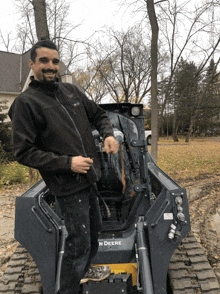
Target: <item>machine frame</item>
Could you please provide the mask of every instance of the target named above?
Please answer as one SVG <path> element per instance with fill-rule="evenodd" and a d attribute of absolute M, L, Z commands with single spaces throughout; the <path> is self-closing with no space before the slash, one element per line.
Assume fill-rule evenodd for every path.
<path fill-rule="evenodd" d="M 186 190 L 182 188 L 157 166 L 149 153 L 144 128 L 143 105 L 139 104 L 121 103 L 123 104 L 105 104 L 101 105 L 106 111 L 112 123 L 115 136 L 121 146 L 116 156 L 106 154 L 103 149 L 102 139 L 97 131 L 93 131 L 102 170 L 102 176 L 97 185 L 100 196 L 100 203 L 102 214 L 103 226 L 99 238 L 99 250 L 92 262 L 93 265 L 108 264 L 111 268 L 111 274 L 108 279 L 98 283 L 90 281 L 82 285 L 82 293 L 100 294 L 105 292 L 109 294 L 126 293 L 161 294 L 166 294 L 169 288 L 167 274 L 170 261 L 174 251 L 190 230 L 190 220 Z M 20 244 L 25 247 L 32 256 L 40 272 L 44 294 L 53 294 L 58 292 L 60 280 L 60 270 L 64 248 L 65 240 L 67 233 L 55 198 L 51 195 L 42 179 L 16 200 L 15 231 L 15 237 Z M 105 204 L 110 208 L 111 216 L 107 216 Z"/>

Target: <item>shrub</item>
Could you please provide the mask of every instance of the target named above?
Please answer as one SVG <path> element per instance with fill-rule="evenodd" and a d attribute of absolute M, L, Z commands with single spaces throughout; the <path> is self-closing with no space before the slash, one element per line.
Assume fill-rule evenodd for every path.
<path fill-rule="evenodd" d="M 11 123 L 0 123 L 0 139 L 2 148 L 4 151 L 4 156 L 7 160 L 12 161 L 14 161 L 14 157 L 12 151 L 12 146 L 11 142 L 12 138 L 11 133 Z M 0 151 L 1 153 L 1 149 Z"/>
<path fill-rule="evenodd" d="M 34 182 L 38 181 L 40 178 L 39 172 L 35 170 L 34 172 L 34 176 L 29 172 L 29 168 L 20 164 L 16 162 L 9 162 L 11 163 L 3 164 L 0 167 L 0 186 L 5 185 L 22 184 Z"/>
<path fill-rule="evenodd" d="M 7 162 L 7 158 L 5 150 L 4 150 L 2 145 L 0 140 L 0 166 L 1 168 L 3 164 Z"/>

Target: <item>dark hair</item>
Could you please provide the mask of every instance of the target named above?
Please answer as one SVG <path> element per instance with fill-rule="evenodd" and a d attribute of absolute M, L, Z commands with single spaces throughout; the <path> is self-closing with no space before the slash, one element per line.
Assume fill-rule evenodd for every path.
<path fill-rule="evenodd" d="M 57 47 L 52 41 L 48 40 L 43 40 L 41 41 L 40 41 L 33 45 L 33 48 L 32 46 L 30 54 L 31 55 L 31 59 L 35 64 L 37 54 L 36 49 L 43 47 L 44 47 L 58 51 Z"/>

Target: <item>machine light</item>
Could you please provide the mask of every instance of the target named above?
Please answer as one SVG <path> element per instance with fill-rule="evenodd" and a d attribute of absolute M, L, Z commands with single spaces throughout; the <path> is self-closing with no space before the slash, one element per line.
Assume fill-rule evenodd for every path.
<path fill-rule="evenodd" d="M 180 211 L 177 215 L 177 218 L 181 221 L 185 221 L 185 215 L 181 212 Z"/>
<path fill-rule="evenodd" d="M 177 207 L 178 212 L 183 212 L 183 208 L 180 206 Z"/>
<path fill-rule="evenodd" d="M 179 206 L 182 205 L 183 201 L 181 196 L 177 196 L 175 199 L 175 203 Z"/>
<path fill-rule="evenodd" d="M 131 108 L 131 114 L 134 116 L 138 116 L 140 113 L 140 108 L 136 106 L 135 106 Z"/>

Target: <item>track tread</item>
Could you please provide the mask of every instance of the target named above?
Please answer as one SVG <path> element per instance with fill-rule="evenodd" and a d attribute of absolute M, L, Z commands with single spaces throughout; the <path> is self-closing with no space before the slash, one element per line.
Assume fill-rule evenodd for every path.
<path fill-rule="evenodd" d="M 15 251 L 15 252 L 11 258 L 2 278 L 0 281 L 0 293 L 9 294 L 41 294 L 42 285 L 40 275 L 36 265 L 33 261 L 32 257 L 28 253 L 19 243 Z"/>
<path fill-rule="evenodd" d="M 182 242 L 175 251 L 171 259 L 168 273 L 171 285 L 173 290 L 173 294 L 192 293 L 199 293 L 216 294 L 220 293 L 220 286 L 217 278 L 207 259 L 203 250 L 192 233 L 189 233 L 186 238 L 184 238 Z"/>
<path fill-rule="evenodd" d="M 175 251 L 171 259 L 168 273 L 171 286 L 173 290 L 173 294 L 216 294 L 220 293 L 220 286 L 218 280 L 205 255 L 203 250 L 192 233 L 189 233 Z M 22 246 L 18 245 L 0 282 L 0 294 L 42 294 L 42 287 L 40 275 L 36 265 L 32 258 Z"/>

